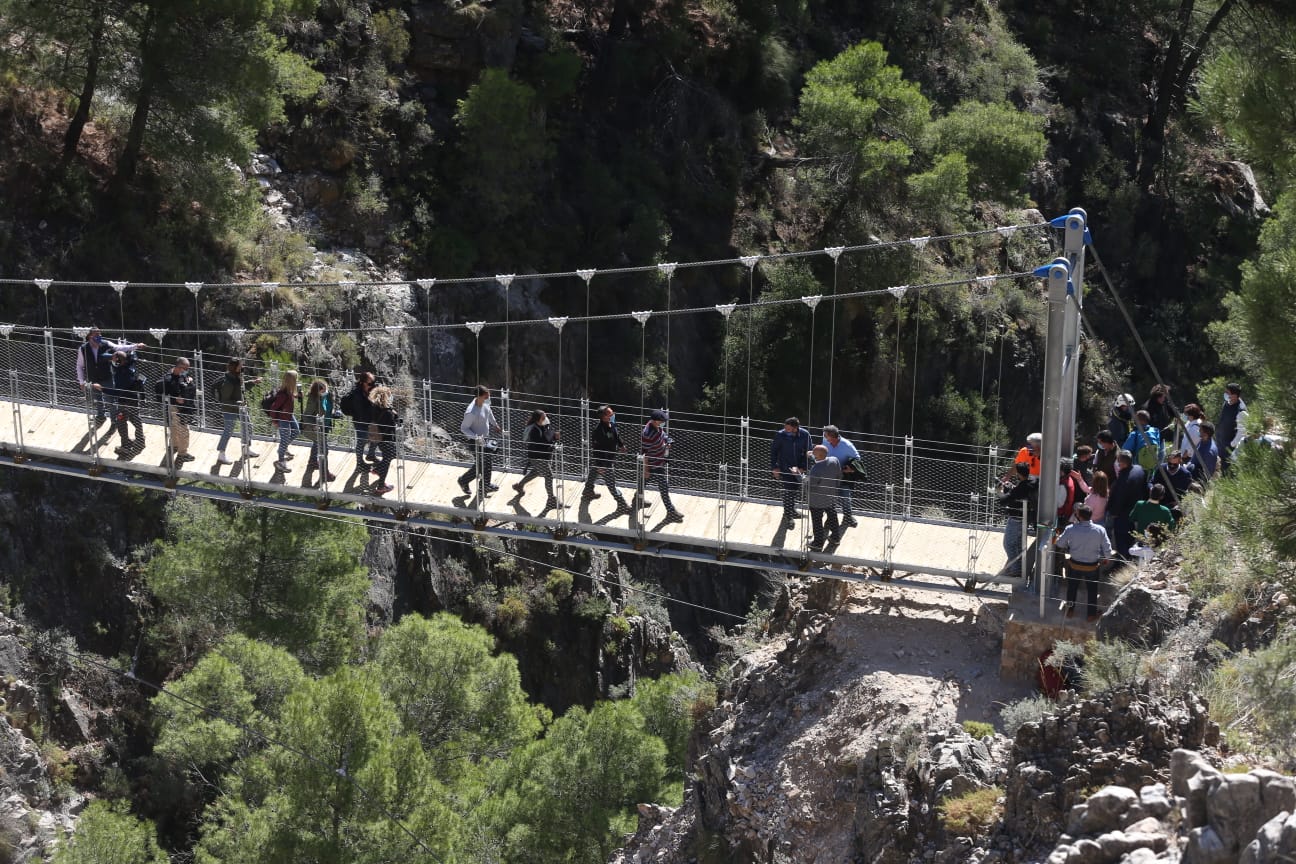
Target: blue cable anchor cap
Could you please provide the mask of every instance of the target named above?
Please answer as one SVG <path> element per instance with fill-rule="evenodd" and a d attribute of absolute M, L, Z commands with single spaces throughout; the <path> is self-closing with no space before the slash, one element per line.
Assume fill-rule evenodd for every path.
<path fill-rule="evenodd" d="M 1032 273 L 1035 277 L 1049 278 L 1052 268 L 1060 266 L 1067 272 L 1069 280 L 1070 272 L 1070 262 L 1064 257 L 1058 257 L 1048 264 L 1042 266 L 1035 269 Z"/>
<path fill-rule="evenodd" d="M 1058 228 L 1077 227 L 1067 225 L 1070 220 L 1078 218 L 1083 226 L 1083 243 L 1087 246 L 1092 245 L 1092 235 L 1087 223 L 1087 212 L 1082 208 L 1076 207 L 1063 216 L 1055 217 L 1049 221 L 1050 226 Z"/>

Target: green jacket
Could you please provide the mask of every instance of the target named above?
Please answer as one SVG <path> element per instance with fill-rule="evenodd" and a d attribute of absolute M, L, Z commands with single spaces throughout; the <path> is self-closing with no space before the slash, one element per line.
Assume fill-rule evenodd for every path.
<path fill-rule="evenodd" d="M 1142 500 L 1137 503 L 1131 512 L 1130 517 L 1135 532 L 1144 533 L 1151 524 L 1162 523 L 1174 528 L 1175 521 L 1170 510 L 1164 505 L 1147 500 Z"/>

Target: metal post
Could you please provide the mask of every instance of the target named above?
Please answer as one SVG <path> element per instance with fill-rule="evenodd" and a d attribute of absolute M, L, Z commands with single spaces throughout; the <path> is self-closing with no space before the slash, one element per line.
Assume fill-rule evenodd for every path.
<path fill-rule="evenodd" d="M 989 529 L 993 514 L 996 500 L 995 489 L 996 470 L 998 463 L 998 447 L 991 444 L 988 448 L 988 457 L 985 484 L 984 509 L 984 526 Z"/>
<path fill-rule="evenodd" d="M 750 478 L 750 418 L 745 416 L 740 419 L 740 435 L 739 439 L 740 445 L 739 459 L 740 463 L 740 497 L 747 498 L 750 494 L 749 482 Z"/>
<path fill-rule="evenodd" d="M 315 419 L 316 424 L 315 433 L 319 438 L 318 450 L 316 455 L 317 463 L 315 467 L 319 474 L 318 488 L 327 495 L 329 491 L 328 480 L 329 467 L 328 438 L 328 429 L 326 425 L 326 419 L 323 414 L 316 414 Z"/>
<path fill-rule="evenodd" d="M 809 485 L 806 481 L 806 474 L 799 475 L 801 482 L 800 496 L 799 496 L 802 509 L 801 530 L 801 544 L 803 552 L 802 557 L 804 563 L 808 563 L 810 551 L 810 543 L 812 532 L 812 521 L 808 501 L 808 489 Z"/>
<path fill-rule="evenodd" d="M 49 404 L 54 407 L 57 403 L 57 383 L 54 354 L 53 331 L 45 328 L 44 333 L 46 368 L 49 385 Z"/>
<path fill-rule="evenodd" d="M 913 510 L 915 467 L 915 439 L 911 436 L 906 436 L 905 463 L 905 485 L 904 489 L 905 499 L 905 512 L 906 518 L 910 518 L 914 515 Z"/>
<path fill-rule="evenodd" d="M 243 494 L 245 498 L 252 498 L 252 469 L 251 465 L 252 459 L 248 454 L 251 450 L 252 440 L 251 415 L 246 400 L 241 400 L 239 404 L 240 439 L 242 446 L 241 458 L 245 483 Z"/>
<path fill-rule="evenodd" d="M 165 393 L 161 397 L 163 408 L 162 417 L 163 415 L 164 462 L 168 475 L 165 485 L 169 488 L 175 488 L 178 481 L 177 468 L 171 433 L 171 423 L 172 413 L 176 410 Z"/>
<path fill-rule="evenodd" d="M 590 467 L 591 455 L 590 428 L 590 401 L 587 396 L 580 400 L 580 425 L 581 432 L 580 455 L 580 471 L 582 476 L 588 476 Z"/>
<path fill-rule="evenodd" d="M 85 390 L 86 396 L 86 405 L 88 428 L 88 436 L 92 461 L 91 475 L 98 476 L 100 466 L 99 442 L 95 392 L 92 385 L 88 385 Z"/>
<path fill-rule="evenodd" d="M 1081 208 L 1075 208 L 1062 220 L 1064 231 L 1064 255 L 1068 261 L 1073 291 L 1073 302 L 1067 304 L 1064 333 L 1066 368 L 1061 391 L 1061 416 L 1060 431 L 1063 438 L 1064 456 L 1069 456 L 1075 441 L 1076 409 L 1078 394 L 1081 347 L 1079 338 L 1083 300 L 1084 274 L 1087 226 L 1087 213 Z"/>
<path fill-rule="evenodd" d="M 969 526 L 968 537 L 968 560 L 967 576 L 970 581 L 975 573 L 976 565 L 979 557 L 977 539 L 976 521 L 975 515 Z M 971 513 L 976 514 L 979 507 L 979 500 L 981 496 L 976 492 L 971 492 L 970 498 Z"/>
<path fill-rule="evenodd" d="M 1050 546 L 1053 517 L 1057 509 L 1056 493 L 1062 442 L 1061 413 L 1067 303 L 1070 279 L 1069 264 L 1065 258 L 1057 258 L 1052 264 L 1035 271 L 1036 275 L 1044 275 L 1048 281 L 1048 318 L 1044 375 L 1044 395 L 1042 409 L 1042 446 L 1040 456 L 1038 515 L 1041 526 L 1039 537 L 1040 569 L 1038 573 L 1042 595 L 1046 546 Z"/>
<path fill-rule="evenodd" d="M 1048 537 L 1042 537 L 1040 544 L 1040 569 L 1036 576 L 1039 590 L 1039 615 L 1041 619 L 1046 618 L 1051 576 L 1051 569 L 1053 565 L 1054 546 L 1050 527 Z"/>
<path fill-rule="evenodd" d="M 431 381 L 425 378 L 422 382 L 422 399 L 424 420 L 426 428 L 425 442 L 426 448 L 425 457 L 431 459 L 433 455 L 432 450 L 433 437 L 431 433 L 433 422 L 431 387 Z"/>
<path fill-rule="evenodd" d="M 1029 576 L 1028 557 L 1031 528 L 1028 521 L 1028 515 L 1029 507 L 1028 502 L 1024 501 L 1021 504 L 1021 515 L 1020 542 L 1019 568 L 1023 586 L 1027 583 Z"/>
<path fill-rule="evenodd" d="M 557 507 L 557 518 L 560 524 L 559 531 L 565 531 L 566 515 L 566 502 L 565 485 L 566 479 L 565 456 L 565 446 L 561 443 L 555 443 L 554 448 L 556 470 L 554 479 Z"/>
<path fill-rule="evenodd" d="M 510 412 L 510 392 L 507 388 L 500 391 L 502 403 L 502 418 L 501 418 L 503 465 L 511 468 L 512 464 L 511 455 Z"/>
<path fill-rule="evenodd" d="M 722 462 L 718 467 L 718 489 L 719 497 L 717 539 L 717 558 L 723 561 L 727 556 L 727 510 L 729 485 L 728 480 L 728 465 Z"/>
<path fill-rule="evenodd" d="M 645 492 L 645 455 L 639 452 L 636 456 L 636 492 L 631 501 L 631 525 L 636 528 L 638 535 L 638 541 L 641 548 L 646 541 L 646 533 L 642 512 L 646 503 Z"/>
<path fill-rule="evenodd" d="M 895 484 L 886 484 L 884 488 L 885 510 L 886 517 L 884 527 L 884 546 L 883 559 L 885 573 L 889 576 L 892 570 L 892 559 L 895 543 L 894 523 L 893 519 L 895 508 Z"/>
<path fill-rule="evenodd" d="M 395 427 L 394 433 L 396 452 L 396 488 L 400 511 L 405 512 L 407 507 L 406 470 L 404 432 L 403 425 L 398 423 Z"/>
<path fill-rule="evenodd" d="M 14 430 L 14 443 L 16 452 L 15 461 L 20 463 L 25 461 L 23 432 L 19 398 L 18 373 L 16 369 L 10 369 L 9 374 L 11 393 L 11 406 Z"/>
<path fill-rule="evenodd" d="M 477 436 L 475 440 L 476 486 L 475 507 L 480 512 L 484 512 L 485 508 L 486 483 L 484 475 L 485 444 L 487 440 L 482 436 Z"/>
<path fill-rule="evenodd" d="M 194 363 L 197 374 L 196 406 L 197 406 L 198 428 L 201 432 L 206 429 L 206 392 L 208 385 L 205 377 L 203 363 L 203 352 L 197 348 L 194 353 Z"/>

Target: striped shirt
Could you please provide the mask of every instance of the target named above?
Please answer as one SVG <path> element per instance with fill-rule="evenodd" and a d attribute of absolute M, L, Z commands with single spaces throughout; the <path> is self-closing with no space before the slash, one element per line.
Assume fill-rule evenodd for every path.
<path fill-rule="evenodd" d="M 657 426 L 652 422 L 648 422 L 641 433 L 641 449 L 649 465 L 653 467 L 660 467 L 665 466 L 669 448 L 664 428 Z"/>

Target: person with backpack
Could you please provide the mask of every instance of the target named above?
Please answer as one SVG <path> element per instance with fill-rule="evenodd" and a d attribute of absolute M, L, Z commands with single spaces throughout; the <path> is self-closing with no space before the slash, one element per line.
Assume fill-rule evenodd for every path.
<path fill-rule="evenodd" d="M 560 432 L 552 425 L 545 411 L 537 409 L 532 412 L 524 432 L 524 436 L 527 464 L 526 472 L 518 483 L 514 484 L 513 489 L 517 493 L 516 500 L 520 500 L 529 481 L 538 476 L 543 477 L 547 496 L 545 510 L 557 509 L 558 503 L 553 490 L 553 475 L 551 467 L 555 443 L 560 439 Z"/>
<path fill-rule="evenodd" d="M 233 463 L 226 455 L 226 448 L 233 433 L 235 422 L 239 420 L 243 459 L 256 458 L 259 454 L 251 449 L 252 433 L 251 420 L 245 402 L 245 389 L 260 384 L 263 378 L 257 377 L 248 381 L 244 381 L 242 361 L 237 358 L 228 361 L 226 371 L 212 386 L 212 396 L 220 406 L 223 418 L 223 430 L 218 442 L 217 461 L 221 466 Z"/>
<path fill-rule="evenodd" d="M 114 408 L 114 427 L 119 434 L 121 444 L 114 450 L 119 458 L 129 459 L 141 452 L 145 447 L 143 424 L 138 411 L 144 382 L 137 370 L 133 358 L 135 354 L 119 350 L 112 355 L 111 366 L 111 380 L 106 392 Z M 135 429 L 135 441 L 131 440 L 128 430 L 128 424 Z"/>
<path fill-rule="evenodd" d="M 328 384 L 324 379 L 316 379 L 312 384 L 306 398 L 301 420 L 301 432 L 313 442 L 306 471 L 303 477 L 303 486 L 312 487 L 309 478 L 317 468 L 322 480 L 333 481 L 337 478 L 328 468 L 328 449 L 327 438 L 333 424 L 335 412 Z"/>
<path fill-rule="evenodd" d="M 372 390 L 370 398 L 373 408 L 371 415 L 371 429 L 376 430 L 376 434 L 368 440 L 377 438 L 378 460 L 375 466 L 376 479 L 372 494 L 379 497 L 394 490 L 394 486 L 386 482 L 391 463 L 396 455 L 398 417 L 392 405 L 392 392 L 389 386 L 379 385 Z"/>
<path fill-rule="evenodd" d="M 287 473 L 288 469 L 287 464 L 294 456 L 288 451 L 292 440 L 300 434 L 301 426 L 294 412 L 294 401 L 299 398 L 298 385 L 298 373 L 294 370 L 287 370 L 282 375 L 280 388 L 263 398 L 262 407 L 278 430 L 278 459 L 272 464 L 276 471 Z"/>
<path fill-rule="evenodd" d="M 1139 410 L 1135 415 L 1135 427 L 1125 439 L 1122 449 L 1130 451 L 1137 463 L 1150 475 L 1164 460 L 1164 447 L 1159 429 L 1154 426 L 1147 411 Z"/>
<path fill-rule="evenodd" d="M 135 352 L 146 347 L 145 343 L 114 343 L 103 338 L 100 328 L 91 327 L 83 344 L 79 347 L 76 368 L 77 381 L 79 386 L 93 396 L 96 414 L 96 429 L 106 421 L 111 407 L 105 395 L 105 389 L 111 389 L 112 379 L 112 359 L 116 352 Z"/>
<path fill-rule="evenodd" d="M 371 393 L 376 383 L 373 373 L 365 371 L 355 373 L 355 385 L 340 401 L 339 406 L 343 414 L 352 419 L 355 436 L 355 473 L 374 470 L 371 464 L 377 461 L 377 442 L 369 441 L 369 428 L 373 411 L 373 404 L 370 399 Z M 369 462 L 365 462 L 366 448 Z"/>
<path fill-rule="evenodd" d="M 188 451 L 190 437 L 189 429 L 194 413 L 197 394 L 197 387 L 190 370 L 190 361 L 184 357 L 178 357 L 171 371 L 158 382 L 167 406 L 167 421 L 170 429 L 171 441 L 175 464 L 179 465 L 195 459 Z"/>

